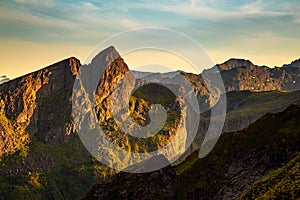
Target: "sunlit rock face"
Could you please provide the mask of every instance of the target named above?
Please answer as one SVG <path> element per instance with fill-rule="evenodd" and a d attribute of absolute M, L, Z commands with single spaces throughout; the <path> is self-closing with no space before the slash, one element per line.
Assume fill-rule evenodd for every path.
<path fill-rule="evenodd" d="M 66 139 L 68 135 L 74 134 L 75 132 L 70 119 L 71 109 L 70 98 L 72 93 L 72 89 L 75 77 L 80 64 L 76 58 L 70 58 L 40 70 L 4 83 L 0 85 L 0 89 L 1 115 L 3 119 L 1 123 L 3 130 L 1 135 L 3 147 L 1 151 L 8 154 L 13 153 L 18 147 L 22 143 L 35 136 L 45 143 L 56 144 Z"/>
<path fill-rule="evenodd" d="M 104 157 L 110 158 L 111 162 L 107 163 L 108 166 L 118 165 L 120 169 L 161 154 L 164 151 L 163 155 L 171 162 L 179 157 L 187 149 L 187 125 L 198 124 L 187 120 L 187 112 L 189 112 L 190 119 L 195 119 L 199 118 L 199 113 L 194 112 L 187 106 L 183 104 L 184 98 L 192 93 L 192 87 L 187 90 L 179 84 L 173 84 L 170 79 L 178 80 L 179 71 L 171 75 L 173 76 L 164 76 L 160 79 L 147 77 L 146 79 L 136 79 L 117 52 L 113 47 L 109 47 L 97 55 L 89 64 L 81 66 L 79 74 L 78 80 L 75 84 L 75 88 L 74 108 L 79 108 L 72 111 L 78 116 L 75 120 L 78 124 L 79 129 L 85 130 L 86 133 L 82 132 L 81 138 L 85 138 L 84 134 L 89 135 L 95 130 L 95 117 L 100 125 L 99 131 L 105 134 L 90 140 L 93 143 L 86 143 L 86 146 L 92 147 L 101 147 L 100 152 L 96 153 L 100 159 Z M 155 105 L 162 105 L 167 114 L 164 118 L 159 113 L 161 110 Z M 143 138 L 142 135 L 151 130 L 152 137 Z M 80 106 L 82 103 L 81 99 L 85 99 L 85 106 Z M 95 115 L 89 111 L 91 107 L 95 110 Z M 130 132 L 137 132 L 135 137 L 131 136 Z M 82 115 L 82 109 L 86 109 L 83 111 L 88 115 Z M 98 141 L 105 145 L 97 145 L 97 141 Z M 90 151 L 98 151 L 91 147 Z M 135 153 L 133 160 L 131 153 Z M 145 88 L 139 92 L 138 90 L 143 87 Z M 113 149 L 116 145 L 119 149 Z M 173 92 L 179 94 L 174 96 Z M 197 131 L 197 126 L 193 128 Z M 155 129 L 154 133 L 151 127 Z M 156 152 L 150 155 L 150 152 Z M 96 94 L 94 98 L 92 94 Z"/>

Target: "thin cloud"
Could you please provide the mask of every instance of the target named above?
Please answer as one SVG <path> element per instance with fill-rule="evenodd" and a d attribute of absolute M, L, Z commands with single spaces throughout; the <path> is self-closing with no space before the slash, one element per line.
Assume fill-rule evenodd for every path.
<path fill-rule="evenodd" d="M 76 25 L 68 21 L 57 19 L 42 18 L 37 16 L 32 15 L 28 13 L 17 11 L 9 11 L 2 8 L 0 8 L 0 18 L 3 22 L 4 20 L 11 21 L 17 21 L 25 23 L 33 24 L 41 26 L 48 26 L 60 28 L 74 28 L 75 26 Z"/>
<path fill-rule="evenodd" d="M 257 1 L 251 4 L 249 4 L 230 10 L 216 8 L 208 6 L 204 4 L 199 5 L 195 0 L 190 3 L 181 3 L 176 5 L 170 6 L 160 6 L 159 8 L 155 7 L 154 9 L 160 9 L 161 11 L 174 13 L 185 16 L 189 16 L 194 18 L 198 18 L 214 20 L 222 20 L 238 18 L 256 17 L 267 16 L 283 16 L 287 14 L 286 12 L 281 12 L 268 10 L 264 10 L 266 4 L 262 3 L 262 1 Z"/>
<path fill-rule="evenodd" d="M 88 9 L 91 10 L 95 10 L 93 11 L 97 10 L 99 10 L 101 9 L 93 4 L 94 3 L 88 2 L 82 2 L 83 7 Z"/>
<path fill-rule="evenodd" d="M 50 8 L 54 6 L 54 1 L 50 0 L 15 0 L 16 3 L 32 6 L 45 7 L 46 7 Z"/>

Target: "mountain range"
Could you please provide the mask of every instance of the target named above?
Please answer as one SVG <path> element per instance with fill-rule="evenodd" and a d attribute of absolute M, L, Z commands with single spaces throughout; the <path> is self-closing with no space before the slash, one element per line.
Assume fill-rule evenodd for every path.
<path fill-rule="evenodd" d="M 96 56 L 103 64 L 91 66 L 103 71 L 103 76 L 89 75 L 99 81 L 95 93 L 95 102 L 94 109 L 100 124 L 116 145 L 127 150 L 136 151 L 150 151 L 145 147 L 149 141 L 138 140 L 122 134 L 115 121 L 111 109 L 113 91 L 128 72 L 132 82 L 125 82 L 125 86 L 142 84 L 142 80 L 154 80 L 166 83 L 183 75 L 190 84 L 198 99 L 201 112 L 198 132 L 192 145 L 175 164 L 155 172 L 135 175 L 116 171 L 104 165 L 91 156 L 82 143 L 78 135 L 72 114 L 72 93 L 76 77 L 82 67 L 79 60 L 73 57 L 15 79 L 2 83 L 0 87 L 0 194 L 2 199 L 77 199 L 81 198 L 94 199 L 220 199 L 248 198 L 262 196 L 267 193 L 277 196 L 274 180 L 284 186 L 284 180 L 277 178 L 285 170 L 292 178 L 299 170 L 299 160 L 296 156 L 299 151 L 299 117 L 300 61 L 297 60 L 281 67 L 270 68 L 266 66 L 257 66 L 248 60 L 233 59 L 212 67 L 219 70 L 225 86 L 226 94 L 217 93 L 217 95 L 227 95 L 227 114 L 222 136 L 211 153 L 203 159 L 199 159 L 197 154 L 210 121 L 211 109 L 219 103 L 212 99 L 202 74 L 193 74 L 180 71 L 163 74 L 131 71 L 114 47 L 108 47 Z M 170 98 L 152 99 L 147 96 L 142 96 L 137 93 L 130 98 L 129 110 L 133 119 L 141 125 L 149 123 L 148 112 L 151 106 L 151 101 L 157 101 L 175 109 L 179 99 Z M 151 148 L 159 148 L 175 137 L 176 130 L 186 129 L 178 120 L 177 110 L 173 109 L 166 124 L 155 139 L 160 138 L 160 143 L 152 143 Z M 168 155 L 174 158 L 185 149 L 181 146 L 177 146 Z M 299 197 L 299 189 L 295 188 L 291 198 Z M 125 89 L 119 91 L 122 96 L 129 92 Z M 84 92 L 78 92 L 78 97 L 84 96 Z M 296 181 L 288 179 L 292 186 Z M 272 174 L 268 174 L 273 170 L 280 170 Z M 108 149 L 105 156 L 111 156 Z M 281 188 L 282 194 L 288 192 Z M 150 90 L 146 90 L 147 94 L 152 94 Z M 268 187 L 263 184 L 270 181 Z M 181 113 L 186 116 L 187 110 Z M 125 158 L 122 162 L 127 162 Z"/>

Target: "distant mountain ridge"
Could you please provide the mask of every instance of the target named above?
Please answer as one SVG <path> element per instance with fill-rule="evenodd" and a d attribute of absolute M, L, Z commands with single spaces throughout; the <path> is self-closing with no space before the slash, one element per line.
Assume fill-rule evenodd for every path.
<path fill-rule="evenodd" d="M 285 64 L 281 67 L 286 68 L 292 67 L 296 68 L 300 68 L 300 58 L 296 60 L 291 62 L 290 64 Z"/>
<path fill-rule="evenodd" d="M 288 64 L 283 64 L 282 67 L 275 66 L 273 67 L 268 66 L 264 65 L 257 65 L 250 61 L 242 58 L 230 58 L 230 59 L 221 64 L 217 64 L 213 67 L 219 67 L 217 68 L 221 71 L 226 70 L 230 70 L 234 68 L 243 67 L 245 67 L 251 70 L 252 70 L 256 67 L 265 68 L 285 68 L 292 67 L 299 68 L 300 66 L 300 58 L 295 60 Z"/>
<path fill-rule="evenodd" d="M 152 81 L 156 81 L 158 82 L 164 80 L 171 79 L 175 77 L 181 73 L 180 71 L 176 71 L 163 73 L 142 72 L 131 70 L 130 71 L 136 79 L 140 79 Z"/>
<path fill-rule="evenodd" d="M 257 67 L 257 65 L 255 65 L 249 60 L 233 58 L 230 59 L 221 64 L 218 64 L 214 67 L 216 67 L 221 71 L 226 70 L 230 70 L 234 68 L 243 67 L 245 67 L 249 69 L 250 70 L 251 70 L 255 67 Z"/>
<path fill-rule="evenodd" d="M 289 64 L 285 64 L 281 67 L 276 67 L 272 68 L 267 66 L 261 66 L 253 64 L 250 60 L 242 59 L 232 58 L 221 64 L 217 64 L 210 69 L 206 69 L 202 72 L 204 73 L 211 70 L 216 68 L 221 74 L 227 92 L 228 91 L 250 90 L 255 91 L 284 90 L 293 91 L 300 90 L 300 77 L 299 73 L 300 67 L 300 59 L 295 60 Z M 144 79 L 151 78 L 161 80 L 164 78 L 172 78 L 177 73 L 181 73 L 185 75 L 189 80 L 195 79 L 193 74 L 182 71 L 177 71 L 166 73 L 157 73 L 143 72 L 131 71 L 136 77 L 138 79 Z M 193 85 L 199 90 L 201 86 L 199 85 L 205 85 L 204 81 L 197 78 L 198 84 L 196 83 Z"/>
<path fill-rule="evenodd" d="M 222 64 L 218 64 L 213 67 L 217 67 L 220 71 L 227 91 L 248 90 L 266 91 L 273 90 L 280 90 L 295 91 L 300 89 L 300 78 L 299 74 L 300 64 L 300 59 L 294 61 L 290 64 L 283 65 L 283 67 L 278 67 L 272 68 L 265 66 L 259 66 L 252 63 L 251 61 L 242 59 L 230 59 Z"/>

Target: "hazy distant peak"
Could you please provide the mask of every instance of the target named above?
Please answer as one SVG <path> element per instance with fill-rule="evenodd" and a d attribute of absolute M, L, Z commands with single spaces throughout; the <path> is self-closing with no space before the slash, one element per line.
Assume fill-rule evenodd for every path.
<path fill-rule="evenodd" d="M 154 79 L 158 79 L 160 80 L 164 78 L 172 78 L 181 73 L 179 70 L 175 71 L 167 72 L 163 73 L 157 72 L 147 72 L 131 70 L 130 71 L 134 76 L 137 79 L 150 79 L 148 80 Z"/>
<path fill-rule="evenodd" d="M 107 63 L 111 63 L 115 60 L 121 57 L 120 56 L 120 55 L 114 46 L 110 46 L 100 52 L 92 59 L 92 63 L 94 63 L 98 61 L 98 62 L 101 61 L 101 62 L 105 61 Z"/>
<path fill-rule="evenodd" d="M 10 80 L 6 75 L 1 75 L 0 78 L 0 84 L 1 84 Z"/>

